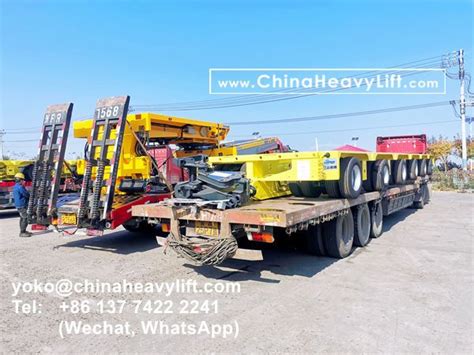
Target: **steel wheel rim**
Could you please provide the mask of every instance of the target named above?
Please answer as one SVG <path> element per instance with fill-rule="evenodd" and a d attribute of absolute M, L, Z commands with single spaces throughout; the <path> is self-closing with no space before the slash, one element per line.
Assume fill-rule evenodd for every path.
<path fill-rule="evenodd" d="M 389 183 L 390 175 L 389 170 L 387 165 L 386 164 L 383 168 L 382 172 L 383 180 L 384 185 L 387 186 Z"/>
<path fill-rule="evenodd" d="M 359 191 L 360 188 L 362 184 L 362 176 L 360 167 L 358 165 L 354 165 L 354 166 L 351 173 L 352 177 L 352 187 L 354 191 Z"/>

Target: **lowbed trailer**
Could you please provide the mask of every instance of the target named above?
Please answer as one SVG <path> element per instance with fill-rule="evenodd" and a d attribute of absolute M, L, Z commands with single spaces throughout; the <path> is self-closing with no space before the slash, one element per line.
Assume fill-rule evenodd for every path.
<path fill-rule="evenodd" d="M 278 234 L 302 238 L 306 250 L 310 253 L 322 256 L 326 255 L 337 258 L 344 258 L 350 254 L 353 246 L 365 246 L 371 238 L 378 238 L 383 232 L 383 217 L 408 207 L 422 208 L 430 200 L 429 177 L 420 177 L 408 185 L 392 186 L 383 191 L 366 192 L 353 199 L 341 198 L 333 198 L 326 196 L 315 198 L 289 196 L 259 201 L 250 201 L 247 205 L 233 209 L 221 210 L 209 207 L 208 202 L 194 199 L 169 199 L 157 204 L 138 205 L 132 207 L 132 215 L 151 223 L 159 223 L 169 229 L 167 244 L 180 255 L 197 264 L 218 264 L 227 258 L 234 256 L 237 250 L 237 239 L 246 238 L 251 241 L 272 243 Z"/>
<path fill-rule="evenodd" d="M 93 119 L 77 121 L 73 124 L 74 137 L 85 139 L 84 159 L 68 163 L 64 158 L 72 115 L 73 103 L 49 106 L 43 119 L 38 158 L 32 165 L 32 181 L 31 196 L 28 208 L 28 218 L 33 229 L 45 229 L 51 225 L 58 229 L 71 227 L 86 228 L 89 235 L 102 235 L 104 230 L 122 226 L 131 232 L 162 233 L 158 230 L 131 217 L 131 206 L 158 202 L 171 196 L 175 186 L 189 179 L 189 171 L 194 169 L 209 155 L 247 154 L 285 152 L 289 150 L 277 137 L 224 143 L 230 128 L 223 124 L 146 112 L 128 114 L 129 95 L 98 99 Z M 81 194 L 58 196 L 62 192 L 71 192 L 71 190 Z M 77 185 L 76 181 L 82 181 L 82 186 Z M 0 166 L 0 176 L 4 169 Z M 62 176 L 60 181 L 56 176 Z"/>

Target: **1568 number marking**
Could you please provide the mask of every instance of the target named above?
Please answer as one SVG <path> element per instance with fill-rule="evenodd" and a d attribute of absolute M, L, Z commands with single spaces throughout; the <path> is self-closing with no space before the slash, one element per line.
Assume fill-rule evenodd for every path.
<path fill-rule="evenodd" d="M 118 117 L 118 115 L 120 111 L 120 106 L 118 105 L 114 105 L 116 106 L 109 106 L 98 108 L 96 110 L 96 117 L 99 118 L 103 119 L 106 118 Z"/>

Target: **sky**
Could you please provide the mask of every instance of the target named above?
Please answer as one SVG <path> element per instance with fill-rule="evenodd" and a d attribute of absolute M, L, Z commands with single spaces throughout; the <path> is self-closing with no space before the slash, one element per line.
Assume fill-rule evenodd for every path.
<path fill-rule="evenodd" d="M 473 4 L 471 0 L 417 1 L 369 1 L 241 0 L 159 1 L 1 0 L 1 92 L 0 129 L 4 130 L 4 154 L 28 159 L 36 154 L 42 117 L 48 104 L 74 102 L 73 121 L 92 117 L 97 98 L 119 95 L 131 95 L 131 105 L 163 104 L 223 98 L 208 93 L 208 68 L 303 68 L 392 67 L 400 64 L 440 55 L 463 48 L 466 52 L 466 69 L 473 73 Z M 321 150 L 351 143 L 353 137 L 358 137 L 358 146 L 374 150 L 376 136 L 383 135 L 418 134 L 453 136 L 459 133 L 461 125 L 450 106 L 325 120 L 273 124 L 232 126 L 232 122 L 264 120 L 362 111 L 459 99 L 459 80 L 449 80 L 446 95 L 320 95 L 266 104 L 195 111 L 170 111 L 165 114 L 230 124 L 230 139 L 250 138 L 253 131 L 265 136 L 278 136 L 295 150 L 315 150 L 316 140 Z M 84 142 L 78 139 L 69 139 L 67 157 L 81 155 Z M 447 121 L 451 122 L 432 124 L 426 122 Z"/>

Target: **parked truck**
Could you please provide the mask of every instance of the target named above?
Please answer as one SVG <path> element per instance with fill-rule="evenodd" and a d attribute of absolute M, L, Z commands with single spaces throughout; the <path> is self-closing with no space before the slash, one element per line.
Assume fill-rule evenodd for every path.
<path fill-rule="evenodd" d="M 191 194 L 166 200 L 157 204 L 139 205 L 132 207 L 132 215 L 149 223 L 160 223 L 169 233 L 166 243 L 181 256 L 196 264 L 219 264 L 236 253 L 239 239 L 244 238 L 250 241 L 272 243 L 278 235 L 303 239 L 307 251 L 313 254 L 341 258 L 348 256 L 354 246 L 364 247 L 373 238 L 379 237 L 383 230 L 383 217 L 410 206 L 421 208 L 430 201 L 429 180 L 431 160 L 428 155 L 418 152 L 405 153 L 396 140 L 391 142 L 392 151 L 369 152 L 361 151 L 291 152 L 262 155 L 209 157 L 210 166 L 204 168 L 198 175 L 198 183 L 191 184 Z M 235 196 L 247 202 L 236 208 L 228 208 L 225 202 Z M 229 164 L 238 167 L 229 171 Z M 219 193 L 211 193 L 214 189 Z"/>
<path fill-rule="evenodd" d="M 106 230 L 124 226 L 127 230 L 135 232 L 160 233 L 161 230 L 131 216 L 131 206 L 157 202 L 170 197 L 176 184 L 189 178 L 189 165 L 193 166 L 196 162 L 195 157 L 218 155 L 274 152 L 289 150 L 276 138 L 257 139 L 235 142 L 223 143 L 230 128 L 222 124 L 145 112 L 128 114 L 129 96 L 98 99 L 94 119 L 73 122 L 73 133 L 75 138 L 84 139 L 86 143 L 84 159 L 77 162 L 77 170 L 83 175 L 81 191 L 77 196 L 58 197 L 57 181 L 49 179 L 51 174 L 64 172 L 68 166 L 62 157 L 66 148 L 66 139 L 72 115 L 72 104 L 50 106 L 45 116 L 38 159 L 35 164 L 36 170 L 29 210 L 30 222 L 36 226 L 74 226 L 87 229 L 90 235 L 100 235 Z"/>
<path fill-rule="evenodd" d="M 15 184 L 15 174 L 20 172 L 25 174 L 26 182 L 26 188 L 30 190 L 31 184 L 31 177 L 28 173 L 34 161 L 28 160 L 0 160 L 0 209 L 14 208 L 13 192 L 13 188 Z"/>
<path fill-rule="evenodd" d="M 13 189 L 16 182 L 15 181 L 14 175 L 19 172 L 25 174 L 25 185 L 27 190 L 31 191 L 32 185 L 32 173 L 34 166 L 34 160 L 0 160 L 0 209 L 14 208 Z M 80 190 L 80 183 L 81 177 L 77 171 L 77 160 L 69 160 L 64 162 L 70 167 L 64 171 L 61 177 L 61 180 L 59 194 L 66 194 L 76 192 Z"/>

